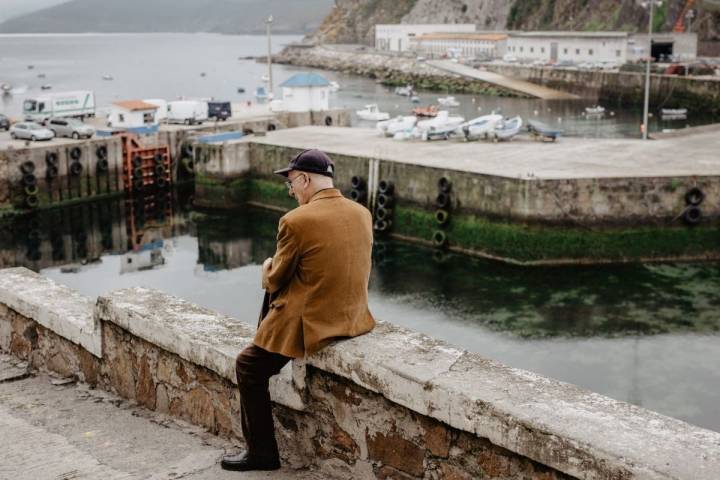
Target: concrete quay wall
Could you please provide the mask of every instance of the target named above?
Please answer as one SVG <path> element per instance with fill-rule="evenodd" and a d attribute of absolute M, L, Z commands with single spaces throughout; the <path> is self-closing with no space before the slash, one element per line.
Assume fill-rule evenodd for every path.
<path fill-rule="evenodd" d="M 585 97 L 595 97 L 606 106 L 617 105 L 641 105 L 644 99 L 645 76 L 641 73 L 626 72 L 587 71 L 514 65 L 485 64 L 484 68 L 492 72 L 555 89 L 567 91 Z M 683 76 L 652 74 L 650 103 L 658 108 L 686 108 L 693 113 L 704 112 L 717 114 L 720 110 L 720 79 L 687 77 Z"/>
<path fill-rule="evenodd" d="M 514 369 L 416 333 L 381 322 L 371 334 L 331 345 L 314 356 L 291 362 L 270 385 L 282 458 L 295 467 L 315 465 L 332 478 L 387 478 L 608 479 L 714 479 L 720 466 L 720 434 L 522 370 Z M 23 268 L 0 270 L 0 348 L 28 361 L 35 368 L 75 377 L 96 387 L 109 390 L 144 407 L 184 419 L 220 435 L 240 437 L 238 392 L 234 384 L 234 356 L 252 340 L 252 326 L 154 290 L 139 287 L 110 292 L 96 301 Z"/>

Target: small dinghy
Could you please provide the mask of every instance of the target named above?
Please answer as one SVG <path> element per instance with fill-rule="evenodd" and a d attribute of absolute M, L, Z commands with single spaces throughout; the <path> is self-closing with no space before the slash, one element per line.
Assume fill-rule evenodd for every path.
<path fill-rule="evenodd" d="M 246 92 L 245 88 L 241 87 L 238 87 L 237 89 L 237 93 L 244 93 Z"/>
<path fill-rule="evenodd" d="M 102 79 L 106 81 L 112 81 L 114 79 L 112 75 L 107 74 L 102 76 Z"/>
<path fill-rule="evenodd" d="M 460 105 L 460 103 L 456 100 L 454 96 L 448 96 L 444 97 L 438 98 L 438 103 L 443 106 L 452 107 L 456 107 Z"/>
<path fill-rule="evenodd" d="M 416 95 L 415 95 L 410 98 L 411 103 L 420 103 L 420 97 Z"/>
<path fill-rule="evenodd" d="M 365 106 L 365 109 L 356 111 L 357 116 L 362 120 L 373 121 L 379 121 L 388 120 L 390 117 L 389 113 L 380 111 L 377 104 L 370 104 Z"/>
<path fill-rule="evenodd" d="M 49 84 L 45 84 L 41 86 L 41 90 L 50 90 L 52 87 L 53 86 Z"/>
<path fill-rule="evenodd" d="M 520 132 L 523 123 L 520 115 L 515 117 L 498 122 L 490 133 L 490 136 L 495 142 L 503 140 L 510 140 Z"/>
<path fill-rule="evenodd" d="M 412 110 L 412 113 L 418 117 L 423 117 L 432 118 L 437 116 L 438 112 L 438 107 L 434 105 L 431 105 L 427 107 L 417 107 Z"/>
<path fill-rule="evenodd" d="M 605 108 L 599 105 L 594 106 L 596 107 L 587 107 L 585 108 L 585 112 L 590 115 L 601 115 L 605 113 Z"/>
<path fill-rule="evenodd" d="M 557 129 L 553 128 L 542 122 L 535 120 L 529 120 L 527 127 L 528 131 L 535 139 L 544 141 L 545 140 L 550 140 L 554 142 L 557 138 L 561 136 L 562 130 Z"/>
<path fill-rule="evenodd" d="M 388 120 L 378 122 L 376 125 L 377 130 L 383 135 L 389 137 L 394 137 L 396 133 L 406 131 L 411 131 L 415 126 L 417 122 L 417 117 L 413 116 L 398 116 Z"/>
<path fill-rule="evenodd" d="M 661 111 L 661 115 L 663 119 L 682 119 L 687 117 L 688 110 L 686 108 L 670 109 L 663 108 Z"/>
<path fill-rule="evenodd" d="M 409 97 L 413 95 L 413 87 L 412 85 L 408 85 L 404 87 L 397 87 L 394 92 L 398 95 L 403 96 L 407 96 Z"/>
<path fill-rule="evenodd" d="M 492 114 L 478 117 L 462 124 L 458 128 L 458 133 L 464 135 L 466 140 L 476 140 L 480 138 L 488 138 L 488 134 L 490 133 L 497 123 L 502 121 L 502 115 L 496 114 Z"/>
<path fill-rule="evenodd" d="M 450 116 L 448 111 L 440 111 L 435 118 L 418 122 L 417 127 L 421 133 L 421 138 L 424 140 L 445 139 L 446 140 L 458 133 L 457 130 L 460 125 L 464 122 L 464 118 L 460 116 Z"/>

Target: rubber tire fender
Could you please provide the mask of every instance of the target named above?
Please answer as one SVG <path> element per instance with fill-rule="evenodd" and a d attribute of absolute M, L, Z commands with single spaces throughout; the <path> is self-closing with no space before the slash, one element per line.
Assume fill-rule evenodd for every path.
<path fill-rule="evenodd" d="M 70 158 L 74 160 L 78 160 L 82 157 L 82 151 L 79 146 L 78 148 L 77 146 L 71 149 L 69 154 Z"/>
<path fill-rule="evenodd" d="M 699 187 L 694 187 L 686 192 L 685 197 L 686 204 L 693 206 L 697 206 L 701 204 L 705 198 L 705 194 Z"/>

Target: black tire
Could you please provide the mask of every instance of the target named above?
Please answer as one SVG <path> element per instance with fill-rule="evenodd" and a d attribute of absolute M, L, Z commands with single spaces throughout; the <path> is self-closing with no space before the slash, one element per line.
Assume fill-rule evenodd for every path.
<path fill-rule="evenodd" d="M 96 171 L 99 173 L 103 173 L 107 172 L 109 168 L 109 164 L 107 159 L 102 158 L 97 161 L 96 166 Z"/>
<path fill-rule="evenodd" d="M 391 226 L 391 222 L 386 220 L 382 220 L 378 219 L 379 220 L 376 220 L 373 226 L 374 230 L 381 232 L 387 231 L 390 227 Z"/>
<path fill-rule="evenodd" d="M 164 165 L 160 164 L 159 164 L 155 166 L 154 171 L 156 176 L 164 176 L 166 173 Z"/>
<path fill-rule="evenodd" d="M 384 220 L 387 221 L 391 219 L 392 215 L 392 210 L 388 208 L 380 207 L 376 209 L 376 219 L 380 220 Z"/>
<path fill-rule="evenodd" d="M 352 189 L 350 193 L 350 199 L 354 201 L 360 203 L 364 202 L 366 199 L 366 192 L 363 190 Z"/>
<path fill-rule="evenodd" d="M 168 183 L 165 178 L 161 177 L 160 177 L 155 180 L 155 186 L 158 188 L 164 188 L 166 187 Z"/>
<path fill-rule="evenodd" d="M 28 196 L 35 196 L 38 194 L 39 190 L 37 185 L 29 185 L 24 187 L 24 193 Z"/>
<path fill-rule="evenodd" d="M 139 168 L 134 168 L 132 174 L 133 178 L 138 178 L 142 179 L 143 177 L 143 172 L 142 168 L 141 168 L 137 167 Z"/>
<path fill-rule="evenodd" d="M 134 178 L 132 181 L 132 186 L 134 190 L 139 191 L 137 190 L 142 190 L 144 186 L 144 180 L 141 178 Z"/>
<path fill-rule="evenodd" d="M 70 151 L 70 155 L 71 159 L 75 160 L 79 160 L 82 156 L 82 152 L 80 148 L 78 147 L 73 147 Z"/>
<path fill-rule="evenodd" d="M 30 161 L 25 161 L 27 162 L 23 162 L 20 166 L 20 169 L 23 174 L 34 174 L 35 170 L 35 165 L 34 163 Z"/>
<path fill-rule="evenodd" d="M 49 167 L 51 165 L 57 168 L 58 164 L 58 154 L 55 152 L 48 152 L 46 155 L 46 163 Z"/>
<path fill-rule="evenodd" d="M 378 190 L 381 194 L 382 193 L 389 195 L 392 195 L 394 191 L 394 185 L 392 181 L 382 180 L 380 180 L 378 184 Z"/>
<path fill-rule="evenodd" d="M 32 174 L 27 174 L 23 176 L 22 182 L 24 186 L 34 186 L 37 184 L 37 180 L 35 176 Z"/>
<path fill-rule="evenodd" d="M 185 171 L 189 174 L 193 174 L 194 172 L 194 163 L 192 159 L 193 158 L 184 158 L 182 162 L 183 167 Z"/>
<path fill-rule="evenodd" d="M 354 189 L 360 189 L 364 188 L 365 184 L 365 182 L 363 178 L 359 176 L 355 176 L 351 177 L 351 187 Z"/>
<path fill-rule="evenodd" d="M 692 187 L 685 195 L 685 200 L 688 205 L 697 206 L 701 204 L 705 198 L 705 194 L 701 189 L 697 187 Z"/>
<path fill-rule="evenodd" d="M 394 200 L 392 196 L 392 195 L 387 194 L 383 193 L 380 193 L 377 198 L 378 207 L 387 208 L 385 209 L 392 207 Z"/>
<path fill-rule="evenodd" d="M 450 195 L 447 193 L 441 192 L 437 195 L 436 199 L 435 204 L 437 208 L 441 209 L 445 209 L 449 207 L 450 203 Z"/>
<path fill-rule="evenodd" d="M 441 248 L 446 246 L 448 241 L 447 236 L 445 232 L 441 230 L 436 230 L 433 234 L 432 238 L 432 242 L 435 247 Z"/>
<path fill-rule="evenodd" d="M 186 143 L 182 148 L 182 156 L 185 157 L 193 157 L 194 151 L 192 144 L 188 143 Z"/>
<path fill-rule="evenodd" d="M 694 226 L 700 223 L 702 218 L 702 213 L 701 209 L 697 206 L 692 205 L 685 209 L 683 213 L 683 220 L 686 224 L 690 226 Z"/>
<path fill-rule="evenodd" d="M 326 116 L 324 120 L 325 125 L 328 126 L 332 126 L 333 124 L 333 120 L 331 116 Z"/>
<path fill-rule="evenodd" d="M 134 168 L 138 168 L 142 166 L 143 161 L 141 157 L 139 155 L 135 155 L 132 159 L 132 165 Z"/>
<path fill-rule="evenodd" d="M 25 197 L 25 205 L 29 208 L 36 208 L 39 204 L 39 202 L 38 197 L 33 195 L 34 196 L 29 196 Z"/>
<path fill-rule="evenodd" d="M 438 181 L 438 188 L 440 192 L 448 193 L 451 191 L 452 187 L 452 183 L 445 177 L 441 177 Z"/>
<path fill-rule="evenodd" d="M 78 176 L 82 173 L 83 169 L 82 163 L 78 162 L 72 162 L 70 166 L 70 172 L 72 176 Z"/>
<path fill-rule="evenodd" d="M 107 146 L 103 145 L 101 145 L 97 147 L 96 151 L 96 155 L 99 159 L 104 160 L 102 159 L 107 159 L 108 152 L 107 150 Z"/>
<path fill-rule="evenodd" d="M 443 209 L 438 209 L 435 213 L 435 218 L 437 223 L 442 226 L 447 224 L 449 220 L 449 213 L 447 210 Z"/>
<path fill-rule="evenodd" d="M 58 167 L 54 165 L 51 164 L 47 166 L 46 173 L 46 177 L 48 180 L 52 180 L 58 176 Z"/>
<path fill-rule="evenodd" d="M 73 132 L 72 134 L 72 138 L 75 140 L 79 140 L 80 138 L 80 136 L 78 132 Z"/>
<path fill-rule="evenodd" d="M 155 164 L 158 165 L 163 165 L 165 157 L 164 156 L 162 153 L 156 153 L 154 157 Z"/>
<path fill-rule="evenodd" d="M 31 141 L 36 142 L 37 140 L 36 136 L 34 135 L 31 136 Z"/>

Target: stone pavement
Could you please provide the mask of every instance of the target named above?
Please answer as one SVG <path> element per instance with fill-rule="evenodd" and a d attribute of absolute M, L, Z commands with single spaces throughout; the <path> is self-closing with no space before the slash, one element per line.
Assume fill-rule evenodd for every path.
<path fill-rule="evenodd" d="M 326 477 L 316 472 L 284 469 L 274 472 L 224 472 L 218 464 L 224 452 L 234 452 L 241 447 L 181 421 L 143 409 L 104 391 L 91 389 L 86 385 L 52 377 L 44 374 L 28 375 L 26 365 L 9 356 L 0 353 L 0 480 L 91 480 L 143 479 L 228 480 L 239 479 L 318 480 Z"/>

